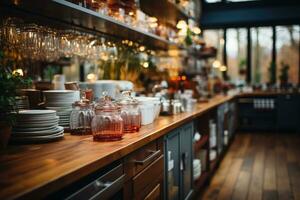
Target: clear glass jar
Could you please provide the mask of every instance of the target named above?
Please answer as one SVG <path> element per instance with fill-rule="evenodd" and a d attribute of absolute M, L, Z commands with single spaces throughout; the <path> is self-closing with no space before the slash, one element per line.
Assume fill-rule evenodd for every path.
<path fill-rule="evenodd" d="M 108 15 L 108 9 L 107 0 L 99 0 L 99 12 L 104 15 Z"/>
<path fill-rule="evenodd" d="M 124 8 L 124 4 L 119 0 L 108 0 L 107 3 L 108 1 L 108 6 L 109 10 L 108 11 L 108 15 L 119 21 L 120 21 L 124 22 L 125 12 Z"/>
<path fill-rule="evenodd" d="M 134 0 L 120 0 L 122 1 L 124 6 L 125 14 L 124 22 L 127 24 L 132 25 L 136 23 L 135 21 L 136 16 L 136 12 L 137 8 L 136 1 Z"/>
<path fill-rule="evenodd" d="M 100 11 L 100 4 L 99 0 L 91 0 L 91 8 L 89 8 L 95 11 L 98 12 Z"/>
<path fill-rule="evenodd" d="M 127 133 L 131 133 L 139 131 L 139 130 L 141 126 L 141 112 L 139 108 L 138 101 L 131 96 L 131 92 L 129 91 L 124 91 L 122 94 L 122 98 L 117 102 L 121 107 L 121 116 L 123 120 L 124 124 L 124 132 Z"/>
<path fill-rule="evenodd" d="M 92 9 L 92 0 L 84 0 L 84 4 L 83 5 L 85 8 Z"/>
<path fill-rule="evenodd" d="M 111 97 L 110 97 L 105 93 L 103 98 L 101 99 L 99 104 L 96 106 L 95 111 L 96 114 L 91 123 L 93 137 L 94 141 L 108 141 L 121 140 L 123 136 L 123 120 L 121 116 L 121 111 L 120 107 L 115 104 L 111 101 Z"/>
<path fill-rule="evenodd" d="M 76 4 L 80 6 L 84 6 L 84 0 L 72 0 L 73 3 Z"/>
<path fill-rule="evenodd" d="M 90 104 L 88 99 L 83 98 L 79 101 L 77 101 L 72 105 L 73 109 L 70 115 L 70 128 L 71 134 L 76 135 L 84 135 L 91 134 L 91 122 L 95 114 L 91 104 Z"/>

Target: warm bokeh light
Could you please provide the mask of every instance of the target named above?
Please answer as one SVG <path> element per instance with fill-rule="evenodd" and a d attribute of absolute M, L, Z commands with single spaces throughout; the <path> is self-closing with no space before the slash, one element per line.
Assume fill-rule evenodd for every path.
<path fill-rule="evenodd" d="M 98 79 L 97 78 L 96 74 L 92 73 L 91 73 L 87 75 L 87 81 L 90 82 L 94 82 Z"/>
<path fill-rule="evenodd" d="M 157 22 L 158 21 L 156 17 L 148 17 L 147 21 L 148 19 L 148 22 L 153 23 Z"/>
<path fill-rule="evenodd" d="M 225 44 L 225 42 L 224 38 L 221 38 L 220 40 L 220 44 L 223 45 Z"/>
<path fill-rule="evenodd" d="M 145 51 L 145 46 L 141 46 L 138 48 L 140 49 L 138 50 L 142 52 Z"/>
<path fill-rule="evenodd" d="M 212 63 L 213 68 L 220 68 L 221 66 L 221 65 L 220 61 L 216 60 Z"/>
<path fill-rule="evenodd" d="M 24 76 L 23 70 L 21 69 L 16 69 L 13 71 L 13 75 L 17 75 L 17 74 L 21 76 Z"/>
<path fill-rule="evenodd" d="M 180 22 L 179 20 L 176 26 L 178 29 L 186 29 L 187 28 L 187 24 L 184 20 L 180 20 Z"/>
<path fill-rule="evenodd" d="M 223 64 L 220 68 L 221 73 L 222 72 L 227 71 L 227 67 L 224 65 Z"/>
<path fill-rule="evenodd" d="M 142 65 L 144 68 L 148 68 L 149 67 L 149 63 L 147 62 L 143 62 Z"/>
<path fill-rule="evenodd" d="M 192 30 L 194 34 L 198 34 L 197 35 L 201 33 L 201 29 L 198 27 L 193 27 Z"/>

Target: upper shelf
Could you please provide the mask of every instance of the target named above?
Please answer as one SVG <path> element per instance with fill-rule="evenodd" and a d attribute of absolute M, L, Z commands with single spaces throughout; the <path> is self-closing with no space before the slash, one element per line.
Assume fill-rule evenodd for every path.
<path fill-rule="evenodd" d="M 58 23 L 61 25 L 70 25 L 101 33 L 122 39 L 128 39 L 148 46 L 149 47 L 157 49 L 164 49 L 177 48 L 177 44 L 169 42 L 169 41 L 154 34 L 143 31 L 116 20 L 108 16 L 102 15 L 92 10 L 80 6 L 64 0 L 48 0 L 42 1 L 38 0 L 22 1 L 17 1 L 19 4 L 15 4 L 13 0 L 1 0 L 0 5 L 1 15 L 14 15 L 16 14 L 23 17 L 23 15 L 39 21 L 47 21 L 51 20 L 52 24 Z"/>
<path fill-rule="evenodd" d="M 192 49 L 188 49 L 189 55 L 193 55 L 195 57 L 199 59 L 204 59 L 215 58 L 217 54 L 217 49 L 213 47 L 203 47 L 199 50 Z"/>
<path fill-rule="evenodd" d="M 157 17 L 160 21 L 164 22 L 173 26 L 176 26 L 177 21 L 182 20 L 195 19 L 191 17 L 181 8 L 177 5 L 167 0 L 141 0 L 140 2 L 142 10 L 152 16 L 153 16 Z"/>

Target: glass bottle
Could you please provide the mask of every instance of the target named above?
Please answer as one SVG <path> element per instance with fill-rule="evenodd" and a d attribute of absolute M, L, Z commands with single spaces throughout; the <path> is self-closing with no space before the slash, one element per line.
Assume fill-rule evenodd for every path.
<path fill-rule="evenodd" d="M 108 0 L 108 4 L 109 12 L 108 11 L 109 16 L 110 16 L 119 21 L 125 22 L 124 21 L 125 13 L 124 6 L 123 2 L 122 2 L 119 0 Z"/>
<path fill-rule="evenodd" d="M 95 114 L 91 104 L 90 105 L 89 101 L 84 97 L 79 100 L 81 101 L 76 101 L 76 102 L 72 104 L 73 109 L 70 115 L 70 128 L 71 134 L 76 135 L 84 135 L 91 134 L 91 122 Z"/>
<path fill-rule="evenodd" d="M 124 20 L 126 24 L 132 25 L 136 23 L 135 21 L 136 16 L 136 12 L 137 8 L 136 1 L 134 0 L 120 0 L 122 1 L 124 6 L 125 14 Z"/>
<path fill-rule="evenodd" d="M 124 133 L 123 132 L 123 120 L 121 116 L 120 107 L 115 104 L 111 101 L 111 97 L 107 96 L 107 92 L 104 92 L 104 96 L 100 101 L 96 107 L 95 110 L 95 116 L 93 119 L 91 124 L 93 137 L 94 141 L 111 141 L 118 140 L 122 139 Z"/>
<path fill-rule="evenodd" d="M 122 94 L 122 98 L 117 102 L 121 107 L 121 116 L 123 120 L 124 124 L 124 132 L 127 133 L 131 133 L 139 131 L 139 130 L 141 126 L 141 113 L 138 105 L 138 101 L 131 96 L 131 92 L 129 91 L 124 91 Z"/>
<path fill-rule="evenodd" d="M 100 10 L 100 4 L 99 0 L 91 0 L 91 9 L 97 12 L 101 11 Z"/>
<path fill-rule="evenodd" d="M 87 9 L 92 9 L 92 0 L 84 0 L 84 7 L 89 8 Z"/>
<path fill-rule="evenodd" d="M 108 9 L 107 0 L 99 0 L 99 12 L 104 15 L 108 15 Z"/>
<path fill-rule="evenodd" d="M 76 4 L 80 6 L 84 6 L 84 0 L 72 0 L 73 3 Z"/>

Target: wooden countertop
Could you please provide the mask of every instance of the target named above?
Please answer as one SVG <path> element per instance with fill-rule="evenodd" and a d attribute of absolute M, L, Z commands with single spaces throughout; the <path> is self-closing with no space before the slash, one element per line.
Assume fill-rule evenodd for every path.
<path fill-rule="evenodd" d="M 247 92 L 238 94 L 237 97 L 264 97 L 271 96 L 286 95 L 299 94 L 298 92 L 294 92 L 282 91 L 254 91 L 252 92 Z"/>
<path fill-rule="evenodd" d="M 194 112 L 188 113 L 184 113 L 172 116 L 161 116 L 152 124 L 142 127 L 138 133 L 126 134 L 123 140 L 112 142 L 93 142 L 92 136 L 74 136 L 67 134 L 62 141 L 44 144 L 28 145 L 12 145 L 0 153 L 0 199 L 14 199 L 19 197 L 32 198 L 32 197 L 39 198 L 58 190 L 71 183 L 95 171 L 108 164 L 121 158 L 148 143 L 162 136 L 177 127 L 191 120 L 212 108 L 218 105 L 235 98 L 231 96 L 218 96 L 205 103 L 197 104 L 197 108 Z"/>
<path fill-rule="evenodd" d="M 73 136 L 67 133 L 62 141 L 44 144 L 28 145 L 10 145 L 7 149 L 0 151 L 0 199 L 14 199 L 19 197 L 32 198 L 42 197 L 50 193 L 54 192 L 75 181 L 99 169 L 104 166 L 125 156 L 152 141 L 159 138 L 179 126 L 197 117 L 216 106 L 234 98 L 233 96 L 218 96 L 205 103 L 197 104 L 197 109 L 193 112 L 180 114 L 172 116 L 161 116 L 152 124 L 142 127 L 138 133 L 124 135 L 124 140 L 112 142 L 93 142 L 92 136 Z M 284 94 L 290 94 L 292 93 L 272 92 L 254 92 L 250 93 L 237 94 L 237 97 L 259 96 L 266 96 Z"/>

